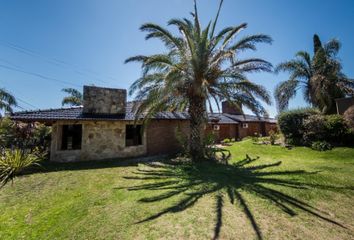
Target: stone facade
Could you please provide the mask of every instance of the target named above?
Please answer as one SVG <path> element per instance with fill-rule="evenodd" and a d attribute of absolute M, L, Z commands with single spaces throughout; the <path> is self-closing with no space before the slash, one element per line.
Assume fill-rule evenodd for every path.
<path fill-rule="evenodd" d="M 90 86 L 84 86 L 83 95 L 83 113 L 96 114 L 125 114 L 126 102 L 127 94 L 125 89 L 119 89 L 105 88 Z"/>
<path fill-rule="evenodd" d="M 142 145 L 126 147 L 125 138 L 125 130 L 127 124 L 133 124 L 133 122 L 125 121 L 81 121 L 77 122 L 69 121 L 59 121 L 52 125 L 52 132 L 51 155 L 50 157 L 51 161 L 62 162 L 87 161 L 92 160 L 98 160 L 116 158 L 125 158 L 146 155 L 147 153 L 146 135 L 144 131 L 142 138 Z M 81 150 L 61 150 L 62 126 L 69 124 L 82 124 L 82 135 Z"/>

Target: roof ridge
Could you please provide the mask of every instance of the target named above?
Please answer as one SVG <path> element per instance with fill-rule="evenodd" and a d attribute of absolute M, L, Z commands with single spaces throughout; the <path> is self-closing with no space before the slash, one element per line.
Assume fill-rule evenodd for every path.
<path fill-rule="evenodd" d="M 58 108 L 49 108 L 45 109 L 29 110 L 17 111 L 12 113 L 12 115 L 15 114 L 30 113 L 39 112 L 54 111 L 61 110 L 65 110 L 76 109 L 83 108 L 83 106 L 81 105 L 79 106 L 64 107 Z"/>

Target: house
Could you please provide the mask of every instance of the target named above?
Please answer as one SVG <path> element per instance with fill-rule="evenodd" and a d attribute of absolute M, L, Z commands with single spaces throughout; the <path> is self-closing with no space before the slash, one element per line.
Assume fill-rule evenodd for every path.
<path fill-rule="evenodd" d="M 338 114 L 343 115 L 347 109 L 348 109 L 352 106 L 354 106 L 354 97 L 348 97 L 346 98 L 342 98 L 336 99 L 337 113 Z"/>
<path fill-rule="evenodd" d="M 64 162 L 133 157 L 147 155 L 153 155 L 170 153 L 178 151 L 180 144 L 176 137 L 176 130 L 181 131 L 187 134 L 189 126 L 188 113 L 184 112 L 160 112 L 153 117 L 145 128 L 139 119 L 134 125 L 136 117 L 132 107 L 134 103 L 126 101 L 127 95 L 126 90 L 121 89 L 103 88 L 91 86 L 84 86 L 83 97 L 83 106 L 77 107 L 21 112 L 13 113 L 10 118 L 17 121 L 32 122 L 41 122 L 52 126 L 52 137 L 50 153 L 50 161 Z M 227 138 L 234 138 L 238 139 L 257 133 L 264 135 L 271 129 L 277 127 L 274 119 L 258 118 L 254 116 L 241 114 L 223 103 L 223 113 L 215 114 L 209 114 L 209 123 L 205 130 L 216 134 L 218 141 Z"/>

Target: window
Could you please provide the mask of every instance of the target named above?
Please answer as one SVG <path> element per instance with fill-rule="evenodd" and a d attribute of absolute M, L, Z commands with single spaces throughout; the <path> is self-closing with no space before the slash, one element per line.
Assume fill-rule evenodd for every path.
<path fill-rule="evenodd" d="M 63 125 L 62 128 L 62 135 L 61 150 L 74 150 L 81 149 L 82 131 L 82 125 L 77 124 L 75 125 Z"/>
<path fill-rule="evenodd" d="M 243 123 L 242 126 L 242 128 L 248 128 L 248 123 Z"/>
<path fill-rule="evenodd" d="M 133 146 L 142 145 L 142 125 L 126 125 L 126 146 Z"/>

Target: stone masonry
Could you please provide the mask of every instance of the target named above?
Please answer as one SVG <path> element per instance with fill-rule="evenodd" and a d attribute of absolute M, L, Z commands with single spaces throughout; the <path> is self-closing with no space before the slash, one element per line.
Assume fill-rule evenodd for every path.
<path fill-rule="evenodd" d="M 120 89 L 104 88 L 92 86 L 84 86 L 83 97 L 83 113 L 90 114 L 123 114 L 125 113 L 127 93 L 125 89 Z"/>

